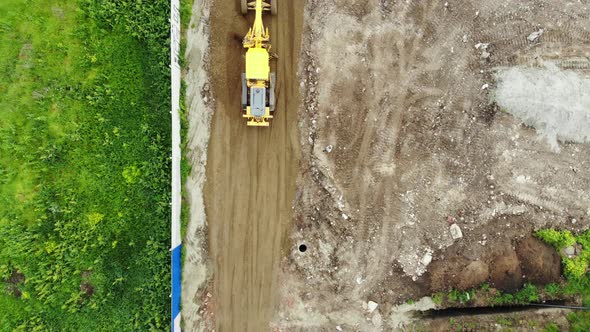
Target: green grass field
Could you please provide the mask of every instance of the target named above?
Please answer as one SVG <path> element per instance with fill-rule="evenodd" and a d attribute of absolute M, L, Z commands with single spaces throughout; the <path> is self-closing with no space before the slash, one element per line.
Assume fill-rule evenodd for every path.
<path fill-rule="evenodd" d="M 168 33 L 169 1 L 65 0 L 1 0 L 0 5 L 0 280 L 3 284 L 0 294 L 0 331 L 159 331 L 169 329 L 169 302 L 170 284 L 169 261 L 170 105 Z"/>

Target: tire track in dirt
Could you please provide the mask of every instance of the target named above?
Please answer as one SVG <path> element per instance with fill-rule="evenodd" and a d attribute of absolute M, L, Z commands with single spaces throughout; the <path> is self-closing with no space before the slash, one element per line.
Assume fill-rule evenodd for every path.
<path fill-rule="evenodd" d="M 212 79 L 212 91 L 217 105 L 212 124 L 205 191 L 205 200 L 209 229 L 210 250 L 214 269 L 213 289 L 215 308 L 216 331 L 269 331 L 269 322 L 273 314 L 276 300 L 276 274 L 281 252 L 281 245 L 286 239 L 285 233 L 291 221 L 296 174 L 299 156 L 299 143 L 297 129 L 297 116 L 299 105 L 297 70 L 304 0 L 292 1 L 278 1 L 278 15 L 274 17 L 266 16 L 265 23 L 270 28 L 272 51 L 278 55 L 272 66 L 277 73 L 277 109 L 270 128 L 248 128 L 241 116 L 240 103 L 240 75 L 244 67 L 241 39 L 253 21 L 253 13 L 244 18 L 240 13 L 238 1 L 218 1 L 213 4 L 211 14 L 211 36 L 210 71 Z"/>

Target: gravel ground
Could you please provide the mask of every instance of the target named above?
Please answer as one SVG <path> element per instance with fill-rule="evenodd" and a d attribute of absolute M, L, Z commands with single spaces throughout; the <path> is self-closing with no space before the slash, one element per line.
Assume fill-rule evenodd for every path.
<path fill-rule="evenodd" d="M 303 102 L 300 113 L 302 164 L 298 181 L 291 245 L 280 267 L 281 302 L 272 326 L 283 331 L 358 330 L 390 330 L 398 327 L 401 303 L 445 289 L 474 287 L 486 280 L 498 289 L 514 290 L 530 279 L 522 270 L 541 268 L 535 257 L 519 254 L 536 245 L 545 257 L 554 257 L 551 250 L 528 238 L 533 230 L 549 227 L 578 231 L 588 229 L 590 191 L 590 146 L 582 141 L 548 140 L 545 134 L 495 99 L 499 73 L 511 68 L 542 70 L 551 62 L 559 73 L 588 79 L 590 44 L 588 3 L 584 1 L 473 1 L 311 0 L 306 3 L 300 71 Z M 537 85 L 523 86 L 522 103 L 535 103 Z M 555 281 L 560 262 L 549 260 L 544 278 Z M 554 103 L 569 103 L 556 94 Z M 581 101 L 589 92 L 580 90 Z M 549 77 L 549 86 L 557 83 Z"/>

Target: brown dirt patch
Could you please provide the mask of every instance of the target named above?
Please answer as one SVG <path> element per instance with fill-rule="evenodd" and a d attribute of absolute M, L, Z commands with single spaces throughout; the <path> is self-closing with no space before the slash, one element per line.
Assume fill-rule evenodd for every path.
<path fill-rule="evenodd" d="M 467 290 L 478 286 L 487 281 L 490 276 L 489 268 L 487 263 L 483 261 L 472 261 L 470 262 L 465 259 L 452 258 L 450 259 L 438 261 L 433 264 L 428 275 L 430 282 L 430 292 L 433 293 L 441 291 L 447 291 L 452 289 Z"/>
<path fill-rule="evenodd" d="M 23 295 L 22 294 L 21 290 L 19 289 L 19 285 L 25 282 L 25 275 L 16 270 L 14 271 L 13 271 L 11 275 L 6 281 L 6 292 L 9 294 L 19 298 Z"/>
<path fill-rule="evenodd" d="M 278 16 L 264 15 L 265 24 L 270 30 L 272 49 L 279 57 L 271 62 L 271 69 L 277 73 L 277 107 L 270 128 L 249 128 L 241 116 L 240 93 L 241 85 L 240 78 L 244 68 L 244 51 L 237 36 L 244 36 L 253 22 L 253 12 L 245 17 L 240 13 L 239 1 L 213 1 L 210 14 L 210 62 L 208 70 L 211 76 L 211 89 L 215 107 L 211 129 L 204 194 L 213 274 L 212 300 L 215 304 L 216 331 L 267 331 L 276 306 L 277 271 L 283 244 L 286 238 L 285 230 L 291 229 L 292 209 L 299 152 L 297 118 L 299 103 L 299 88 L 297 78 L 297 70 L 304 1 L 278 1 Z"/>
<path fill-rule="evenodd" d="M 458 289 L 463 290 L 474 288 L 482 284 L 487 281 L 490 275 L 488 264 L 482 261 L 475 261 L 468 264 L 462 271 L 459 276 L 459 280 L 457 286 Z"/>
<path fill-rule="evenodd" d="M 529 237 L 517 243 L 516 251 L 521 263 L 522 271 L 528 281 L 536 284 L 543 285 L 554 282 L 557 283 L 561 280 L 561 258 L 554 248 L 546 244 L 534 237 Z"/>
<path fill-rule="evenodd" d="M 508 292 L 514 292 L 521 288 L 523 284 L 523 276 L 518 257 L 514 251 L 508 251 L 503 255 L 496 258 L 491 262 L 492 270 L 490 275 L 491 279 L 491 285 L 497 289 Z"/>

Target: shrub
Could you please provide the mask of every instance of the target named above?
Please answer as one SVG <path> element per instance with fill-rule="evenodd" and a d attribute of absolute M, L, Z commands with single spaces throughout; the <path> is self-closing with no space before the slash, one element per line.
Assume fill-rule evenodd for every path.
<path fill-rule="evenodd" d="M 514 300 L 515 298 L 516 303 L 520 303 L 524 304 L 527 303 L 538 302 L 539 300 L 539 293 L 537 288 L 534 284 L 527 283 L 523 288 L 514 295 Z"/>
<path fill-rule="evenodd" d="M 544 332 L 559 332 L 560 330 L 557 324 L 551 322 L 544 327 Z"/>
<path fill-rule="evenodd" d="M 443 293 L 437 292 L 439 293 L 435 293 L 432 297 L 433 302 L 437 305 L 438 305 L 442 304 L 443 300 Z"/>
<path fill-rule="evenodd" d="M 566 258 L 563 260 L 564 266 L 564 272 L 567 278 L 579 279 L 584 276 L 588 267 L 588 263 L 585 256 L 579 256 L 574 258 Z"/>
<path fill-rule="evenodd" d="M 552 229 L 547 229 L 545 230 L 540 230 L 535 233 L 536 236 L 545 242 L 553 246 L 558 250 L 560 250 L 566 247 L 574 245 L 576 243 L 576 239 L 570 231 L 559 231 Z"/>
<path fill-rule="evenodd" d="M 547 284 L 544 288 L 544 290 L 549 297 L 555 298 L 559 296 L 561 294 L 562 290 L 560 285 L 553 283 L 549 283 L 551 284 Z"/>
<path fill-rule="evenodd" d="M 460 291 L 455 289 L 451 291 L 450 291 L 448 295 L 448 298 L 450 302 L 461 303 L 465 303 L 473 299 L 474 291 Z"/>

